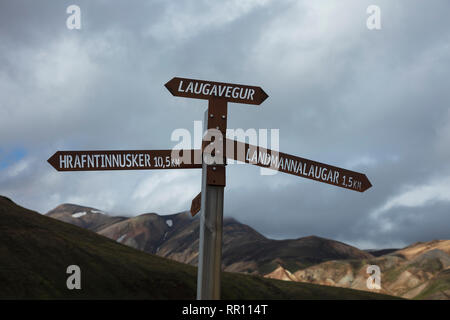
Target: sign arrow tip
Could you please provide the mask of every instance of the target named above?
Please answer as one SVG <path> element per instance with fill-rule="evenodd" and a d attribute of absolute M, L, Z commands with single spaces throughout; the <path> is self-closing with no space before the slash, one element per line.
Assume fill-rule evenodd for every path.
<path fill-rule="evenodd" d="M 364 176 L 367 182 L 366 187 L 363 191 L 365 191 L 372 187 L 372 185 L 370 181 L 366 175 L 364 173 Z"/>
<path fill-rule="evenodd" d="M 262 89 L 261 90 L 261 103 L 263 102 L 269 97 L 267 93 Z"/>
<path fill-rule="evenodd" d="M 57 152 L 53 154 L 47 161 L 51 166 L 57 170 L 58 170 L 57 165 L 57 158 L 58 152 Z"/>
<path fill-rule="evenodd" d="M 176 80 L 176 78 L 173 78 L 167 82 L 164 86 L 168 89 L 171 94 L 174 95 L 174 83 Z"/>

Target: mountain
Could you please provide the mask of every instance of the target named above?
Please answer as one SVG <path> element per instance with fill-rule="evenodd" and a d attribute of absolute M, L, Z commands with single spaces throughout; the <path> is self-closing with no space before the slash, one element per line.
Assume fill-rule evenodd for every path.
<path fill-rule="evenodd" d="M 404 248 L 395 252 L 395 255 L 401 256 L 409 260 L 411 260 L 429 252 L 434 250 L 438 250 L 450 255 L 450 240 L 435 240 L 428 242 L 418 242 Z"/>
<path fill-rule="evenodd" d="M 356 248 L 337 241 L 313 236 L 290 240 L 280 240 L 266 239 L 262 241 L 254 241 L 245 243 L 238 241 L 233 241 L 233 246 L 227 247 L 224 243 L 224 263 L 229 265 L 233 271 L 244 271 L 251 272 L 255 269 L 258 274 L 264 274 L 281 266 L 285 267 L 293 272 L 302 268 L 329 260 L 340 259 L 371 258 L 371 255 Z"/>
<path fill-rule="evenodd" d="M 371 254 L 337 241 L 313 236 L 290 240 L 278 240 L 268 239 L 249 226 L 241 223 L 232 218 L 225 218 L 223 222 L 223 243 L 222 262 L 224 270 L 232 272 L 241 272 L 264 275 L 274 270 L 280 266 L 287 268 L 292 272 L 325 261 L 340 259 L 365 259 L 374 258 Z M 196 265 L 198 261 L 199 217 L 193 218 L 187 211 L 177 214 L 162 216 L 155 213 L 149 213 L 111 223 L 102 228 L 94 228 L 81 224 L 77 225 L 90 229 L 119 242 L 137 249 L 181 262 Z M 51 211 L 46 215 L 71 223 L 80 221 L 70 217 L 73 211 L 86 210 L 80 206 L 69 211 L 69 217 L 53 214 L 59 207 Z M 96 216 L 97 220 L 104 221 L 113 217 L 100 218 Z M 91 223 L 95 226 L 101 223 Z M 65 207 L 69 205 L 61 205 Z"/>
<path fill-rule="evenodd" d="M 63 204 L 48 212 L 47 216 L 66 222 L 88 229 L 93 231 L 97 231 L 102 229 L 110 225 L 121 221 L 128 218 L 115 216 L 110 216 L 99 210 L 94 208 L 87 207 L 71 204 Z"/>
<path fill-rule="evenodd" d="M 0 196 L 0 299 L 194 299 L 196 288 L 196 268 L 134 249 L 111 240 L 94 232 L 42 215 L 19 206 L 7 198 Z M 230 273 L 222 273 L 222 298 L 227 299 L 389 299 L 393 297 L 367 292 L 299 283 L 291 283 L 254 276 Z M 75 264 L 81 268 L 82 290 L 68 290 L 66 286 L 67 276 L 67 267 Z"/>
<path fill-rule="evenodd" d="M 295 272 L 288 277 L 284 275 L 284 270 L 278 269 L 266 275 L 267 278 L 271 278 L 351 288 L 361 290 L 368 290 L 366 284 L 368 275 L 366 271 L 368 265 L 379 265 L 381 272 L 381 292 L 406 298 L 425 299 L 450 299 L 450 240 L 436 240 L 434 241 L 416 243 L 403 249 L 378 257 L 370 259 L 328 261 Z"/>
<path fill-rule="evenodd" d="M 398 248 L 388 248 L 386 249 L 373 249 L 363 250 L 366 252 L 370 253 L 372 256 L 377 257 L 383 256 L 396 251 L 400 249 Z"/>
<path fill-rule="evenodd" d="M 173 241 L 177 234 L 183 231 L 191 222 L 190 214 L 184 213 L 166 216 L 160 216 L 154 213 L 150 213 L 134 217 L 109 226 L 97 232 L 98 233 L 124 244 L 143 251 L 154 254 L 160 253 L 161 246 L 170 239 Z M 178 259 L 183 261 L 187 259 Z"/>
<path fill-rule="evenodd" d="M 450 248 L 449 241 L 435 241 L 423 243 L 416 243 L 403 249 L 361 250 L 337 241 L 311 236 L 297 239 L 281 240 L 268 239 L 249 226 L 241 223 L 232 218 L 225 218 L 223 225 L 223 251 L 222 258 L 223 268 L 227 271 L 263 275 L 267 278 L 298 282 L 304 282 L 363 290 L 367 290 L 367 265 L 379 265 L 382 273 L 382 288 L 380 292 L 407 298 L 448 298 L 448 270 L 450 263 Z M 198 217 L 192 218 L 188 211 L 166 216 L 150 213 L 128 218 L 110 216 L 96 209 L 76 205 L 64 204 L 51 211 L 46 215 L 89 229 L 125 245 L 156 255 L 196 266 L 198 257 L 199 223 Z M 80 212 L 85 214 L 80 217 Z"/>

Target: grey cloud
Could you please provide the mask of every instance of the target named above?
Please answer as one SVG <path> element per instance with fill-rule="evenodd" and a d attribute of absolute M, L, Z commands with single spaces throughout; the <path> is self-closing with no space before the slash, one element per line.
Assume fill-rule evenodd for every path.
<path fill-rule="evenodd" d="M 121 1 L 78 1 L 82 11 L 82 31 L 69 31 L 65 26 L 67 1 L 2 1 L 0 14 L 0 147 L 24 147 L 29 166 L 11 177 L 14 166 L 0 172 L 0 192 L 29 207 L 44 212 L 62 202 L 74 201 L 118 213 L 136 214 L 156 210 L 167 213 L 189 207 L 189 198 L 200 190 L 199 172 L 167 177 L 153 172 L 85 173 L 63 174 L 55 172 L 45 161 L 55 150 L 169 148 L 176 144 L 169 139 L 175 128 L 193 129 L 193 121 L 202 119 L 207 104 L 203 101 L 172 97 L 162 85 L 175 76 L 260 85 L 271 97 L 260 106 L 229 104 L 229 128 L 280 128 L 280 147 L 282 151 L 300 156 L 366 173 L 374 186 L 363 195 L 280 173 L 275 176 L 260 176 L 258 167 L 228 166 L 225 213 L 247 223 L 266 235 L 278 238 L 297 237 L 313 234 L 357 244 L 388 246 L 450 236 L 443 226 L 448 225 L 445 210 L 449 208 L 448 202 L 428 203 L 422 207 L 394 207 L 385 214 L 394 227 L 386 234 L 381 221 L 374 221 L 370 215 L 393 197 L 400 196 L 407 186 L 419 186 L 433 179 L 450 175 L 449 156 L 444 143 L 450 140 L 449 102 L 450 30 L 446 15 L 450 8 L 448 1 L 377 1 L 382 11 L 382 31 L 370 31 L 365 28 L 366 9 L 373 1 L 355 1 L 344 2 L 274 1 L 261 2 L 231 1 L 218 3 L 207 1 L 145 1 L 129 3 Z M 186 196 L 180 195 L 184 187 Z"/>

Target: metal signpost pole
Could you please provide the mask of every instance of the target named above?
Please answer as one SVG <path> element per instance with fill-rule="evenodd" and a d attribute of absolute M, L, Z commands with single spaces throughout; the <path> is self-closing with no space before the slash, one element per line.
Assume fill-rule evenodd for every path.
<path fill-rule="evenodd" d="M 199 252 L 198 265 L 197 290 L 197 300 L 216 300 L 220 299 L 222 240 L 223 211 L 224 199 L 224 183 L 217 183 L 211 184 L 211 179 L 208 179 L 208 175 L 212 175 L 221 170 L 222 165 L 208 165 L 203 158 L 202 171 L 201 207 L 200 226 Z M 208 118 L 210 107 L 205 113 L 204 125 L 208 128 Z M 223 175 L 220 171 L 219 175 Z"/>

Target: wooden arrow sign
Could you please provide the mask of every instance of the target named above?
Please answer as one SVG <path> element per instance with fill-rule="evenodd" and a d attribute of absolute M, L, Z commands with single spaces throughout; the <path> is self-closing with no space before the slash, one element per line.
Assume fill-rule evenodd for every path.
<path fill-rule="evenodd" d="M 226 139 L 226 157 L 232 159 L 279 171 L 286 173 L 313 180 L 356 191 L 363 192 L 371 187 L 372 185 L 365 174 L 360 173 L 318 162 L 276 151 L 271 150 L 228 139 Z"/>
<path fill-rule="evenodd" d="M 126 150 L 122 151 L 58 151 L 51 157 L 47 160 L 57 171 L 90 171 L 113 170 L 133 170 L 156 169 L 181 169 L 202 168 L 201 162 L 196 164 L 194 160 L 200 158 L 197 153 L 202 152 L 199 150 Z M 186 158 L 182 157 L 187 153 L 191 153 Z"/>
<path fill-rule="evenodd" d="M 200 211 L 201 207 L 201 191 L 192 201 L 190 210 L 191 216 L 194 216 Z"/>
<path fill-rule="evenodd" d="M 229 102 L 259 105 L 268 98 L 268 95 L 259 87 L 236 84 L 223 83 L 175 77 L 165 84 L 166 88 L 175 96 L 200 99 L 223 99 Z"/>

